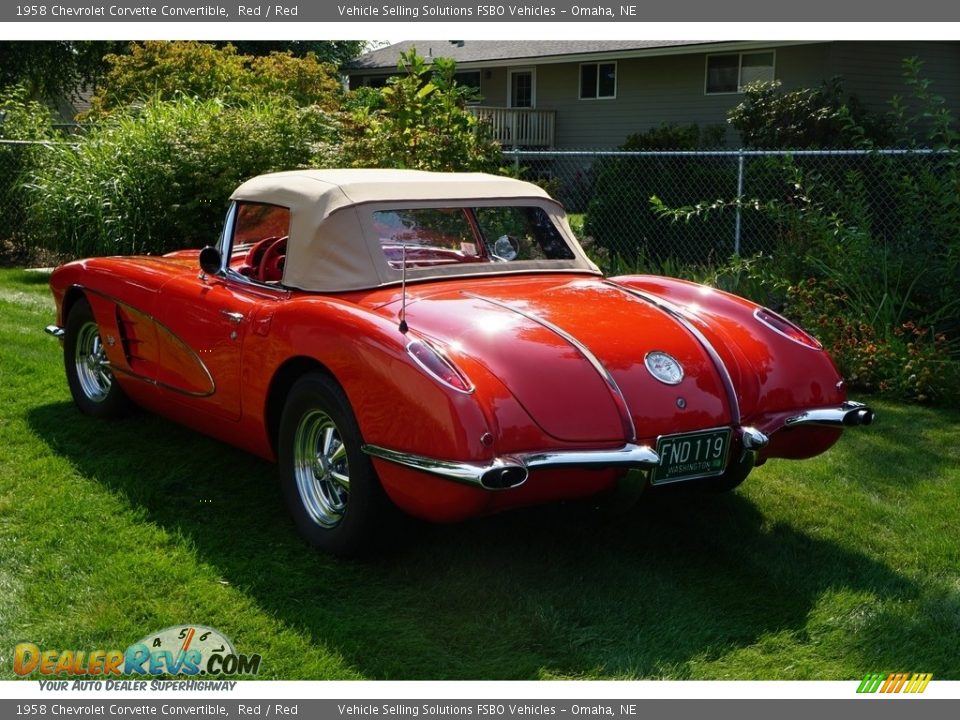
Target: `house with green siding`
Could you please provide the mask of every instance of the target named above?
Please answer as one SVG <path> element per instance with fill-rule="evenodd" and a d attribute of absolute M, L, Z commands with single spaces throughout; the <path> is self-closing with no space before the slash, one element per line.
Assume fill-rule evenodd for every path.
<path fill-rule="evenodd" d="M 757 80 L 780 80 L 784 89 L 815 87 L 835 77 L 843 78 L 845 90 L 873 111 L 884 112 L 892 96 L 909 94 L 901 73 L 904 58 L 917 57 L 924 61 L 923 75 L 955 114 L 960 114 L 960 42 L 908 41 L 511 41 L 404 41 L 360 56 L 348 68 L 350 88 L 381 85 L 396 71 L 400 54 L 414 47 L 425 58 L 447 57 L 456 60 L 459 81 L 479 88 L 481 98 L 472 110 L 490 122 L 500 142 L 510 148 L 611 148 L 620 145 L 628 135 L 666 124 L 725 125 L 728 110 L 740 103 L 744 85 Z M 728 140 L 735 141 L 731 129 Z"/>

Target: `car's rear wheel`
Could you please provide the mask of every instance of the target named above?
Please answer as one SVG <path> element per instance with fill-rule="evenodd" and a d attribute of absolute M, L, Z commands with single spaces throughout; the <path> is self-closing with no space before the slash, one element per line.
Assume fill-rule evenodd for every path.
<path fill-rule="evenodd" d="M 66 375 L 71 394 L 78 408 L 87 415 L 103 418 L 117 417 L 126 414 L 130 407 L 130 401 L 115 380 L 108 361 L 100 332 L 87 299 L 80 299 L 71 308 L 65 325 L 64 344 L 64 358 Z"/>
<path fill-rule="evenodd" d="M 347 398 L 337 383 L 323 374 L 315 373 L 300 378 L 291 389 L 281 416 L 278 446 L 282 484 L 287 505 L 299 532 L 310 545 L 338 555 L 356 555 L 368 549 L 374 544 L 391 508 L 370 460 L 362 450 L 362 436 Z"/>

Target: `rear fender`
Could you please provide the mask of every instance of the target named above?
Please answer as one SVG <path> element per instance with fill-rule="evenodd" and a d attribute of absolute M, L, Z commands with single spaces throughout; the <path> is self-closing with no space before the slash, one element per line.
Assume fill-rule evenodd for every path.
<path fill-rule="evenodd" d="M 261 403 L 249 406 L 267 409 L 274 382 L 282 368 L 294 358 L 310 358 L 332 375 L 344 390 L 351 404 L 366 443 L 443 459 L 492 459 L 494 451 L 484 436 L 493 434 L 495 428 L 483 406 L 481 388 L 466 394 L 446 387 L 424 372 L 406 352 L 406 344 L 418 337 L 413 330 L 406 334 L 400 333 L 395 323 L 347 303 L 328 298 L 294 299 L 277 307 L 270 322 L 268 335 L 248 333 L 242 372 L 244 388 L 261 397 Z M 451 358 L 474 381 L 473 368 L 461 358 Z"/>
<path fill-rule="evenodd" d="M 844 383 L 830 356 L 825 351 L 803 345 L 776 332 L 755 318 L 754 313 L 760 306 L 747 300 L 716 289 L 681 280 L 656 276 L 625 276 L 610 279 L 616 284 L 642 291 L 667 301 L 678 308 L 713 344 L 732 377 L 740 404 L 743 424 L 749 425 L 753 420 L 774 414 L 806 407 L 838 404 L 847 398 Z"/>

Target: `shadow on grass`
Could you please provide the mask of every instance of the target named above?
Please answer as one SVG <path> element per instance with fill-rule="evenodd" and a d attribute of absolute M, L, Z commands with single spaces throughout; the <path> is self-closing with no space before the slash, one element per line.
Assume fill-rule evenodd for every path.
<path fill-rule="evenodd" d="M 341 561 L 310 551 L 299 541 L 283 509 L 273 466 L 145 413 L 116 424 L 82 418 L 69 403 L 33 408 L 28 417 L 34 431 L 86 476 L 123 495 L 152 522 L 188 538 L 199 555 L 268 614 L 310 635 L 316 644 L 338 651 L 348 665 L 369 679 L 524 679 L 558 675 L 576 677 L 685 677 L 689 661 L 715 659 L 773 633 L 793 634 L 802 642 L 809 613 L 824 592 L 848 589 L 884 600 L 911 600 L 918 590 L 883 565 L 840 546 L 811 537 L 785 525 L 770 525 L 754 504 L 738 494 L 706 497 L 682 492 L 646 496 L 632 512 L 613 518 L 587 504 L 568 504 L 525 510 L 451 526 L 410 525 L 382 556 L 364 563 Z M 903 619 L 892 614 L 870 633 L 881 634 Z"/>

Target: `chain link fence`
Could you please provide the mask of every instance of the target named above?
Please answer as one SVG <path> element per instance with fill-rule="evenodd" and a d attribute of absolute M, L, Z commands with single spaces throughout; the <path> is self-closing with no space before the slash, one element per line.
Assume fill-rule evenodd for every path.
<path fill-rule="evenodd" d="M 541 184 L 568 209 L 574 228 L 590 252 L 606 264 L 615 257 L 630 267 L 657 264 L 699 265 L 725 262 L 731 255 L 778 254 L 793 251 L 791 228 L 764 209 L 774 203 L 785 209 L 815 202 L 851 222 L 860 222 L 877 240 L 891 240 L 904 236 L 904 221 L 911 216 L 910 198 L 903 193 L 903 178 L 916 177 L 920 193 L 924 182 L 934 182 L 958 158 L 953 154 L 928 150 L 765 151 L 753 150 L 704 151 L 508 150 L 503 160 L 524 178 Z M 50 142 L 0 140 L 0 244 L 29 246 L 26 185 L 32 167 L 41 162 Z M 657 213 L 650 199 L 655 195 L 669 208 L 700 206 L 699 212 L 680 220 Z M 817 196 L 809 196 L 809 185 L 817 187 Z"/>
<path fill-rule="evenodd" d="M 638 151 L 602 150 L 534 151 L 512 150 L 504 152 L 504 162 L 522 177 L 539 183 L 566 206 L 574 227 L 592 253 L 604 259 L 617 258 L 629 266 L 671 263 L 690 266 L 724 262 L 732 255 L 776 254 L 794 251 L 795 229 L 783 219 L 816 203 L 828 217 L 832 212 L 848 223 L 859 223 L 880 242 L 904 237 L 904 220 L 910 216 L 909 197 L 903 193 L 903 178 L 916 178 L 918 185 L 936 180 L 957 157 L 949 152 L 895 149 L 891 150 L 772 151 L 758 150 L 692 151 Z M 697 210 L 677 215 L 658 212 L 650 198 L 656 196 L 667 208 Z"/>

